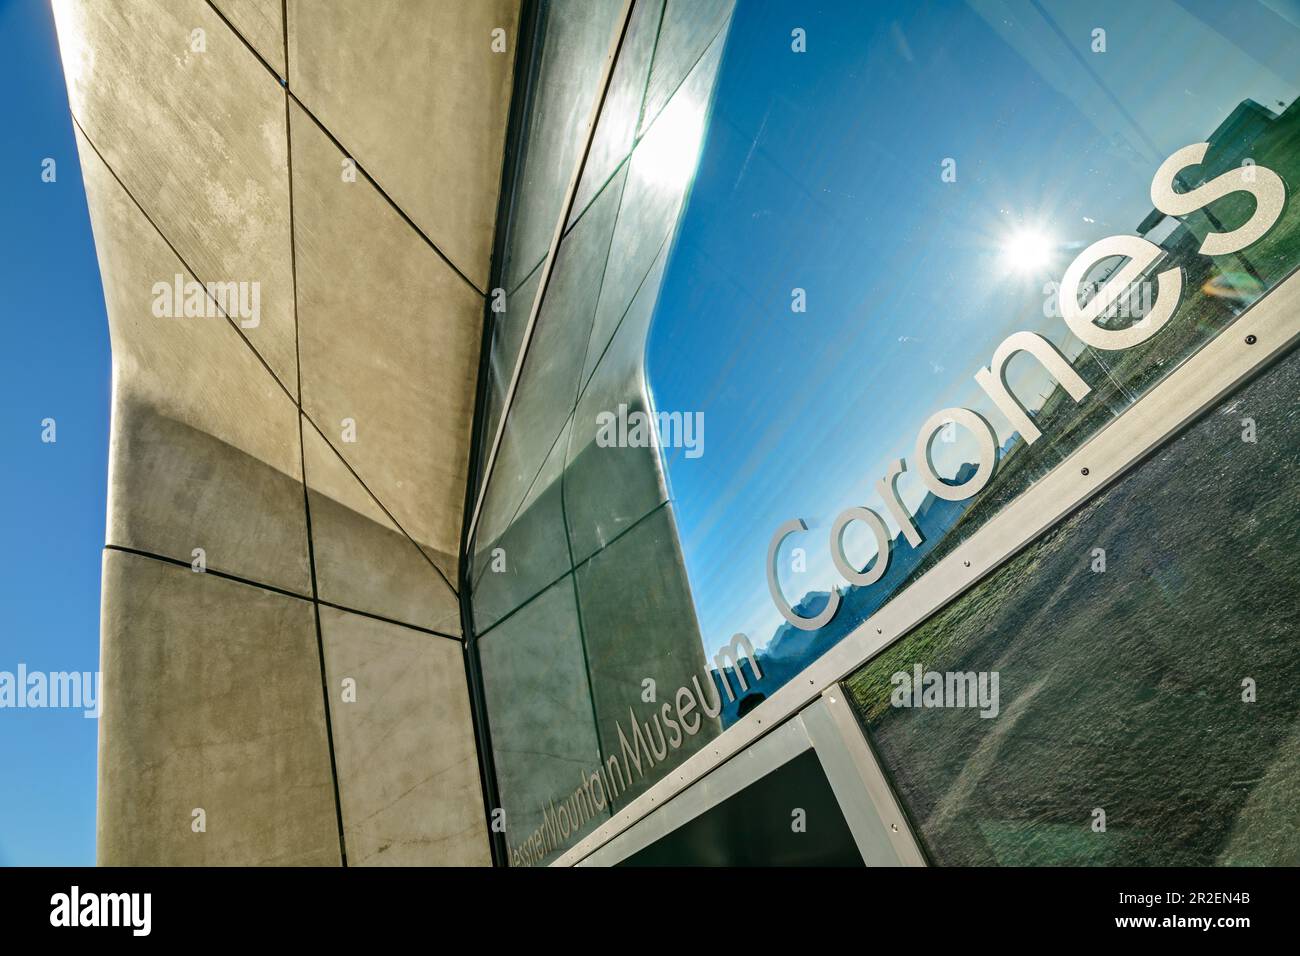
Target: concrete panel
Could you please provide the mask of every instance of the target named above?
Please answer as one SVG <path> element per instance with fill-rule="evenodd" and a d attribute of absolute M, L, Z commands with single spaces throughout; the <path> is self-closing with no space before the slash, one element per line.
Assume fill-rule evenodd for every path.
<path fill-rule="evenodd" d="M 136 0 L 130 3 L 105 3 L 94 0 L 57 0 L 53 3 L 72 113 L 111 167 L 202 282 L 257 283 L 258 307 L 244 316 L 245 334 L 287 387 L 293 390 L 296 374 L 284 93 L 273 78 L 207 4 L 197 0 Z M 195 30 L 201 30 L 203 50 L 198 52 Z"/>
<path fill-rule="evenodd" d="M 490 865 L 490 856 L 462 649 L 458 642 L 322 606 L 321 618 L 340 793 L 349 865 Z M 344 701 L 343 681 L 355 680 L 355 701 Z"/>
<path fill-rule="evenodd" d="M 100 721 L 97 862 L 102 865 L 337 865 L 340 861 L 337 817 L 330 766 L 314 617 L 311 602 L 135 555 L 106 550 L 104 558 L 102 628 L 103 713 Z M 195 809 L 204 810 L 206 831 L 195 832 Z"/>
<path fill-rule="evenodd" d="M 213 0 L 214 4 L 236 29 L 276 71 L 280 77 L 285 77 L 285 46 L 283 28 L 283 0 Z"/>
<path fill-rule="evenodd" d="M 349 183 L 341 176 L 342 153 L 297 105 L 291 107 L 303 407 L 403 529 L 421 545 L 451 581 L 455 582 L 481 335 L 483 299 L 445 263 L 363 177 Z M 355 422 L 355 442 L 344 441 L 344 419 Z"/>
<path fill-rule="evenodd" d="M 461 634 L 459 603 L 454 592 L 412 540 L 402 533 L 310 422 L 303 421 L 303 440 L 318 594 L 322 600 L 457 636 Z"/>
<path fill-rule="evenodd" d="M 555 811 L 552 805 L 564 804 L 598 767 L 600 759 L 571 576 L 567 576 L 480 638 L 479 645 L 501 804 L 506 813 L 506 837 L 514 863 L 516 850 L 528 843 Z M 608 815 L 601 809 L 580 824 L 580 833 L 587 833 Z M 558 856 L 553 843 L 538 860 L 543 863 Z M 579 838 L 572 832 L 564 841 L 565 845 Z"/>
<path fill-rule="evenodd" d="M 289 87 L 336 136 L 393 199 L 481 291 L 487 284 L 514 64 L 519 0 L 476 0 L 470 3 L 429 3 L 422 0 L 372 0 L 363 4 L 340 0 L 288 0 Z M 505 52 L 493 52 L 493 29 L 504 29 L 508 43 Z"/>
<path fill-rule="evenodd" d="M 706 697 L 697 713 L 702 721 L 696 734 L 682 733 L 679 748 L 664 744 L 668 756 L 632 782 L 625 794 L 620 794 L 620 806 L 636 796 L 671 768 L 698 750 L 721 731 L 720 721 L 703 713 L 704 702 L 715 710 L 721 696 L 709 673 L 671 511 L 663 506 L 575 571 L 601 745 L 607 754 L 620 750 L 617 723 L 621 723 L 627 738 L 632 739 L 632 713 L 640 724 L 653 723 L 663 702 L 671 702 L 678 688 L 700 686 Z M 647 704 L 642 700 L 644 679 L 654 680 L 658 704 Z M 645 732 L 658 744 L 670 728 Z"/>
<path fill-rule="evenodd" d="M 291 400 L 224 317 L 157 317 L 152 310 L 154 282 L 170 283 L 184 267 L 81 136 L 77 137 L 109 320 L 114 363 L 107 542 L 191 562 L 194 549 L 203 548 L 208 567 L 309 595 L 310 581 L 296 411 Z"/>

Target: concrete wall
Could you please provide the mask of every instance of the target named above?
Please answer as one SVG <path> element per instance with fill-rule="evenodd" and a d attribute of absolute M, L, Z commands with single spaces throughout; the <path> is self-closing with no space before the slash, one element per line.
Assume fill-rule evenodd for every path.
<path fill-rule="evenodd" d="M 475 387 L 514 62 L 518 0 L 433 5 L 412 0 L 357 3 L 266 0 L 55 0 L 54 7 L 109 315 L 114 359 L 109 509 L 104 570 L 102 644 L 105 696 L 100 731 L 98 858 L 103 864 L 485 864 L 490 858 L 466 682 L 457 586 Z M 170 315 L 159 290 L 179 283 L 244 283 L 249 309 Z M 506 52 L 491 48 L 497 28 L 505 31 Z"/>

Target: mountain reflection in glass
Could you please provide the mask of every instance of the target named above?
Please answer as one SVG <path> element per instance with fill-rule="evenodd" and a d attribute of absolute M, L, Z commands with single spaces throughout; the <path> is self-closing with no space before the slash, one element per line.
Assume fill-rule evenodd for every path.
<path fill-rule="evenodd" d="M 733 19 L 697 177 L 671 253 L 646 355 L 656 407 L 704 412 L 710 439 L 698 460 L 665 450 L 674 508 L 707 656 L 742 631 L 759 650 L 761 700 L 805 668 L 1232 322 L 1300 262 L 1300 203 L 1292 199 L 1266 237 L 1238 253 L 1207 258 L 1198 252 L 1205 235 L 1235 228 L 1251 217 L 1253 199 L 1236 192 L 1178 220 L 1152 209 L 1151 180 L 1164 159 L 1191 143 L 1210 143 L 1203 165 L 1186 170 L 1177 187 L 1184 192 L 1248 161 L 1278 172 L 1292 198 L 1300 191 L 1300 28 L 1263 3 L 1235 4 L 1230 18 L 1213 2 L 970 3 L 830 3 L 812 11 L 779 4 L 739 4 Z M 892 460 L 911 457 L 918 428 L 932 413 L 951 405 L 975 409 L 996 428 L 1001 461 L 989 487 L 965 502 L 936 500 L 908 467 L 897 487 L 926 541 L 914 549 L 887 515 L 893 555 L 885 578 L 867 587 L 848 586 L 832 564 L 827 536 L 842 509 L 863 505 L 886 515 L 874 485 Z M 1116 234 L 1139 234 L 1165 251 L 1157 269 L 1183 269 L 1182 303 L 1167 325 L 1142 345 L 1107 353 L 1073 337 L 1059 313 L 1056 290 L 1070 261 L 1096 240 Z M 1018 329 L 1040 333 L 1061 351 L 1092 389 L 1078 405 L 1026 354 L 1010 360 L 1007 379 L 1043 436 L 1029 446 L 974 382 L 1000 342 Z M 783 621 L 767 591 L 764 559 L 773 531 L 795 517 L 810 529 L 786 538 L 776 560 L 781 591 L 802 617 L 821 611 L 833 586 L 844 594 L 839 612 L 818 631 L 802 631 Z M 951 441 L 936 438 L 931 446 L 940 476 L 958 484 L 974 470 L 974 441 L 959 428 Z M 1151 289 L 1135 285 L 1131 299 L 1098 323 L 1114 329 L 1138 322 L 1151 306 Z M 857 569 L 872 561 L 877 547 L 861 521 L 845 533 L 845 553 Z M 793 53 L 787 40 L 794 20 L 806 33 L 808 53 Z M 1104 259 L 1087 276 L 1102 284 L 1122 263 Z M 1094 26 L 1106 26 L 1104 51 L 1095 51 Z M 739 702 L 724 710 L 724 724 L 737 719 Z M 1161 54 L 1153 57 L 1150 38 L 1158 30 Z"/>

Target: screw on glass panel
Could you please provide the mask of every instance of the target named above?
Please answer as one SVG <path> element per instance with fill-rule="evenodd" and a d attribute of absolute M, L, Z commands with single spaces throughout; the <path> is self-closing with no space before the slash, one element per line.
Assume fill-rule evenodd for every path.
<path fill-rule="evenodd" d="M 1090 472 L 1086 466 L 1081 469 L 1081 475 L 1088 476 Z"/>
<path fill-rule="evenodd" d="M 970 561 L 966 559 L 963 563 L 965 567 L 970 567 Z"/>
<path fill-rule="evenodd" d="M 1248 345 L 1253 345 L 1257 343 L 1257 338 L 1254 334 L 1250 334 L 1245 337 L 1245 343 Z"/>
<path fill-rule="evenodd" d="M 891 823 L 890 826 L 892 831 L 896 833 L 899 832 L 899 828 L 896 823 Z"/>

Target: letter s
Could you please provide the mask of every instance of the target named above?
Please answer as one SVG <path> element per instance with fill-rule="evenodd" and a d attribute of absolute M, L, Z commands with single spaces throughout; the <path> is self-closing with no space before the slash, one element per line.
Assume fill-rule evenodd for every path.
<path fill-rule="evenodd" d="M 666 702 L 662 705 L 661 712 L 663 721 L 670 730 L 669 738 L 670 736 L 669 744 L 673 749 L 677 749 L 681 745 L 683 738 L 681 730 L 677 721 L 672 718 L 671 713 L 671 704 Z"/>
<path fill-rule="evenodd" d="M 1256 208 L 1250 219 L 1237 229 L 1222 233 L 1210 232 L 1198 250 L 1201 254 L 1212 256 L 1233 253 L 1245 248 L 1264 236 L 1279 218 L 1285 203 L 1285 184 L 1275 172 L 1262 166 L 1238 167 L 1222 174 L 1197 188 L 1182 192 L 1174 191 L 1174 179 L 1186 167 L 1201 164 L 1208 149 L 1209 143 L 1199 143 L 1184 147 L 1173 154 L 1157 170 L 1151 185 L 1151 200 L 1158 210 L 1170 216 L 1184 216 L 1205 207 L 1213 201 L 1237 191 L 1246 191 L 1255 198 Z"/>

